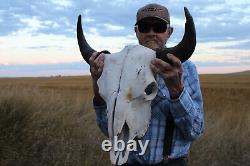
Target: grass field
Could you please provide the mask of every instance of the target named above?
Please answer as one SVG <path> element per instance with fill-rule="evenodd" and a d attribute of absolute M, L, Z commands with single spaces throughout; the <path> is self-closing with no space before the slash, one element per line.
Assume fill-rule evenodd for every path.
<path fill-rule="evenodd" d="M 90 78 L 87 76 L 83 77 L 62 77 L 40 78 L 0 78 L 0 166 L 90 166 L 94 165 L 101 166 L 110 165 L 109 158 L 109 154 L 101 150 L 101 143 L 104 137 L 96 125 L 95 118 L 91 103 L 92 95 Z M 189 165 L 196 166 L 218 166 L 225 165 L 229 166 L 244 165 L 249 165 L 250 159 L 250 74 L 229 74 L 227 75 L 201 75 L 200 78 L 204 102 L 205 122 L 205 133 L 192 145 L 189 156 Z"/>

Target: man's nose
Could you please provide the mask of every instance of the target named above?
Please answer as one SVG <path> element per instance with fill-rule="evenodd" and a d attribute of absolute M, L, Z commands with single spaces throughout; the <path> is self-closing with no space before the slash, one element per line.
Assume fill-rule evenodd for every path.
<path fill-rule="evenodd" d="M 155 33 L 152 27 L 151 27 L 148 33 L 150 35 L 154 35 Z"/>

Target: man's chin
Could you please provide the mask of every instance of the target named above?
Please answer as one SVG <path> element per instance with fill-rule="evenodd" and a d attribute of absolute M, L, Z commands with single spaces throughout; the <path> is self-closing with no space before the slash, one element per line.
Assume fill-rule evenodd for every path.
<path fill-rule="evenodd" d="M 152 41 L 153 42 L 150 41 L 146 43 L 145 42 L 144 46 L 152 49 L 153 50 L 155 50 L 160 47 L 156 42 Z"/>

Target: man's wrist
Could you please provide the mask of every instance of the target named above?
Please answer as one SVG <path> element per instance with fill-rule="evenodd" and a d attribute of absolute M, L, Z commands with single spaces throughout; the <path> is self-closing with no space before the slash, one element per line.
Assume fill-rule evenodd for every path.
<path fill-rule="evenodd" d="M 170 95 L 171 99 L 175 99 L 179 98 L 179 97 L 181 94 L 183 90 L 183 86 L 178 86 L 180 87 L 176 87 L 172 89 L 168 92 L 170 92 Z"/>
<path fill-rule="evenodd" d="M 106 104 L 106 103 L 102 97 L 100 96 L 99 92 L 99 88 L 96 80 L 92 78 L 92 83 L 93 87 L 94 95 L 93 101 L 94 105 L 99 106 Z"/>
<path fill-rule="evenodd" d="M 94 105 L 99 106 L 105 105 L 106 103 L 102 98 L 101 96 L 97 96 L 95 95 L 93 99 L 93 101 Z"/>

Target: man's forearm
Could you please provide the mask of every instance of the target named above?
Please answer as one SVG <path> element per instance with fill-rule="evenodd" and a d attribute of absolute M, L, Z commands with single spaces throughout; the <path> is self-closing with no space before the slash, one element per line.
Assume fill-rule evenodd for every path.
<path fill-rule="evenodd" d="M 96 81 L 94 80 L 92 80 L 92 84 L 94 93 L 93 103 L 94 109 L 96 113 L 96 118 L 97 124 L 98 126 L 105 135 L 106 136 L 108 137 L 108 120 L 106 110 L 107 108 L 106 103 L 100 95 L 99 93 L 99 89 Z"/>
<path fill-rule="evenodd" d="M 203 112 L 202 107 L 198 107 L 198 102 L 202 102 L 201 101 L 196 99 L 200 97 L 198 95 L 194 98 L 191 97 L 186 89 L 183 89 L 183 91 L 181 95 L 178 99 L 170 101 L 170 110 L 175 120 L 175 124 L 182 132 L 184 137 L 189 140 L 193 140 L 199 136 L 200 136 L 203 131 L 204 122 L 203 119 Z"/>

